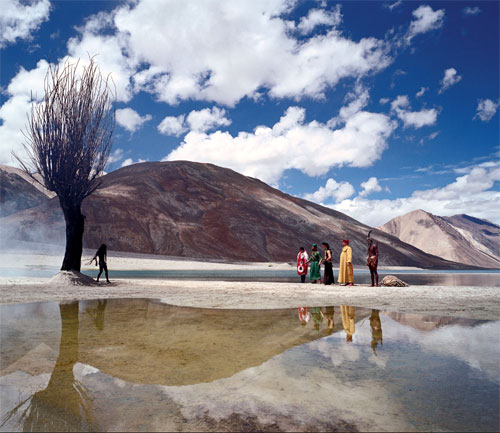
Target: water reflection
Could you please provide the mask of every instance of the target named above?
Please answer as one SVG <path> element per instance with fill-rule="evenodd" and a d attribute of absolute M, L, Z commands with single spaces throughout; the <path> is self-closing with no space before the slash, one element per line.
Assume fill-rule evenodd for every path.
<path fill-rule="evenodd" d="M 500 324 L 496 322 L 381 312 L 347 305 L 277 310 L 210 310 L 174 307 L 150 300 L 105 300 L 63 304 L 40 304 L 23 306 L 28 316 L 22 314 L 22 306 L 1 306 L 2 359 L 8 360 L 0 373 L 0 429 L 31 431 L 145 430 L 192 431 L 249 430 L 301 431 L 322 430 L 379 430 L 400 431 L 431 430 L 498 431 Z"/>

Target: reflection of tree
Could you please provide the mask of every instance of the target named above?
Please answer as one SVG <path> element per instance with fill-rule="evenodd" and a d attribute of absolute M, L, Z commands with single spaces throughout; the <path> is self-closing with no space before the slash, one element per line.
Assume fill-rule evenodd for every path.
<path fill-rule="evenodd" d="M 20 421 L 23 425 L 23 431 L 82 431 L 92 429 L 92 402 L 82 384 L 74 379 L 73 371 L 74 365 L 78 362 L 79 348 L 78 334 L 79 330 L 79 305 L 77 301 L 72 303 L 60 305 L 61 327 L 61 337 L 59 354 L 47 387 L 43 390 L 37 392 L 27 399 L 16 406 L 2 421 L 2 426 L 16 415 L 20 413 Z"/>
<path fill-rule="evenodd" d="M 382 333 L 381 320 L 379 314 L 379 310 L 373 309 L 370 318 L 370 324 L 372 336 L 371 346 L 374 353 L 376 356 L 376 349 L 380 341 L 382 346 Z"/>
<path fill-rule="evenodd" d="M 342 305 L 340 306 L 341 310 L 343 327 L 346 332 L 346 342 L 352 342 L 355 331 L 355 307 L 351 306 Z"/>

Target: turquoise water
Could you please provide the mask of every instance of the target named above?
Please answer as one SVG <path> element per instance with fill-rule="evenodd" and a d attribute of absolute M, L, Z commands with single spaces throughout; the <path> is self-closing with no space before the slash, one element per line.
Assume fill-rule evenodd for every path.
<path fill-rule="evenodd" d="M 156 300 L 140 299 L 116 299 L 61 303 L 53 302 L 0 306 L 0 430 L 7 431 L 376 431 L 499 431 L 500 367 L 500 321 L 481 321 L 458 318 L 395 313 L 347 306 L 312 307 L 274 310 L 221 310 L 174 307 Z"/>
<path fill-rule="evenodd" d="M 300 282 L 295 270 L 217 270 L 175 270 L 153 271 L 119 270 L 114 272 L 111 267 L 110 272 L 110 278 L 147 278 L 170 279 L 187 279 L 241 281 Z M 472 271 L 412 270 L 388 270 L 379 270 L 380 281 L 385 275 L 395 275 L 412 285 L 436 285 L 477 286 L 500 287 L 500 270 Z M 11 277 L 50 277 L 60 271 L 56 268 L 40 267 L 34 268 L 17 268 L 1 270 L 1 275 Z M 370 272 L 364 269 L 355 269 L 355 282 L 359 284 L 370 284 Z M 99 271 L 84 271 L 85 274 L 95 278 L 98 272 Z M 334 268 L 334 276 L 338 276 L 338 270 Z"/>

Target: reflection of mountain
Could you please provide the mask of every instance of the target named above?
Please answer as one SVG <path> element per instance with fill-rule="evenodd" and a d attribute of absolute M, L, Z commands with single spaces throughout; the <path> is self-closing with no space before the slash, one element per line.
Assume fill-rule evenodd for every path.
<path fill-rule="evenodd" d="M 80 362 L 92 365 L 107 374 L 131 382 L 170 385 L 182 385 L 213 381 L 225 377 L 230 377 L 238 372 L 260 364 L 291 348 L 325 336 L 324 330 L 317 332 L 310 322 L 307 326 L 301 326 L 296 310 L 213 310 L 176 307 L 147 300 L 108 300 L 105 312 L 103 329 L 99 331 L 90 315 L 82 315 L 80 326 Z M 335 332 L 342 329 L 340 314 L 335 317 Z M 367 312 L 357 314 L 356 321 L 367 316 Z M 86 309 L 95 307 L 91 302 L 86 302 Z"/>
<path fill-rule="evenodd" d="M 431 331 L 445 326 L 454 325 L 460 325 L 468 327 L 473 327 L 485 323 L 487 321 L 462 318 L 450 317 L 434 316 L 430 315 L 426 316 L 408 313 L 398 313 L 386 312 L 385 315 L 403 325 L 412 327 L 413 328 L 424 331 Z"/>
<path fill-rule="evenodd" d="M 290 261 L 301 244 L 306 247 L 324 240 L 330 242 L 335 260 L 340 257 L 341 239 L 348 237 L 355 252 L 353 261 L 357 264 L 365 264 L 366 246 L 365 240 L 369 227 L 339 212 L 281 192 L 256 179 L 247 177 L 228 169 L 209 164 L 177 161 L 135 164 L 112 172 L 102 177 L 102 187 L 84 201 L 83 212 L 86 216 L 84 243 L 87 248 L 96 248 L 104 241 L 110 250 L 188 257 L 250 261 Z M 1 223 L 5 233 L 15 239 L 61 243 L 64 239 L 64 222 L 58 200 L 53 199 L 45 204 L 3 218 Z M 379 243 L 380 264 L 449 269 L 461 266 L 427 254 L 383 232 L 375 230 L 372 235 Z"/>
<path fill-rule="evenodd" d="M 401 240 L 410 244 L 428 253 L 450 260 L 471 265 L 499 269 L 500 265 L 500 226 L 487 221 L 471 217 L 467 215 L 457 215 L 450 217 L 440 217 L 421 210 L 417 210 L 391 220 L 378 229 L 397 237 Z"/>

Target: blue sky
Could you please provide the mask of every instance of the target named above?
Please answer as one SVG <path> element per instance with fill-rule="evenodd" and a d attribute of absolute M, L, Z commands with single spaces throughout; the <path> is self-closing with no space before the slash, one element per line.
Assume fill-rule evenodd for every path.
<path fill-rule="evenodd" d="M 499 2 L 453 1 L 435 2 L 385 1 L 202 1 L 141 0 L 133 1 L 31 1 L 0 0 L 0 31 L 1 63 L 0 128 L 1 164 L 12 164 L 11 150 L 22 154 L 23 134 L 32 89 L 40 97 L 48 64 L 95 55 L 103 74 L 113 74 L 118 100 L 113 156 L 108 171 L 143 161 L 186 159 L 217 164 L 260 179 L 284 192 L 334 208 L 374 227 L 394 217 L 420 208 L 438 215 L 465 213 L 500 223 L 499 111 Z"/>

